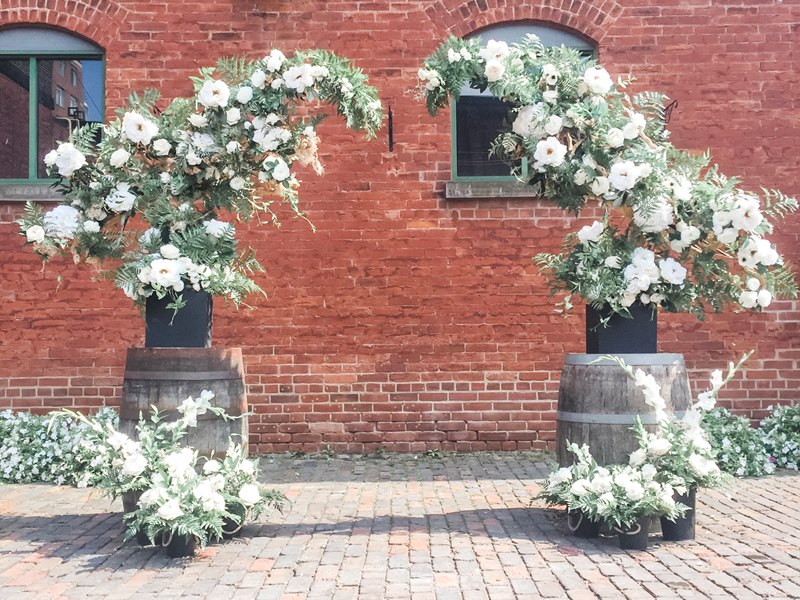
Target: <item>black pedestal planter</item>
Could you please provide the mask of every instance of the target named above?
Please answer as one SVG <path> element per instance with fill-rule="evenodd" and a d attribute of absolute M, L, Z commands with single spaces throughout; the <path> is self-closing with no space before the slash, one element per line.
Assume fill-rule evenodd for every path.
<path fill-rule="evenodd" d="M 599 538 L 601 523 L 598 521 L 592 521 L 579 510 L 572 510 L 567 513 L 569 531 L 575 536 L 581 538 Z"/>
<path fill-rule="evenodd" d="M 166 307 L 174 301 L 169 295 L 160 299 L 153 295 L 147 299 L 145 310 L 146 332 L 145 347 L 149 348 L 164 347 L 186 347 L 207 348 L 211 347 L 212 301 L 211 296 L 206 292 L 186 288 L 180 293 L 186 305 L 176 313 L 172 308 Z"/>
<path fill-rule="evenodd" d="M 696 488 L 692 487 L 685 495 L 674 494 L 675 501 L 683 504 L 689 507 L 684 517 L 680 517 L 673 521 L 669 520 L 665 517 L 661 517 L 661 524 L 663 539 L 667 541 L 672 541 L 691 540 L 695 539 L 695 516 L 696 494 Z"/>
<path fill-rule="evenodd" d="M 620 544 L 620 548 L 632 550 L 646 550 L 648 546 L 648 541 L 650 520 L 650 516 L 646 516 L 633 523 L 631 527 L 625 530 L 617 529 Z"/>
<path fill-rule="evenodd" d="M 637 303 L 628 308 L 633 318 L 627 318 L 611 312 L 607 307 L 601 310 L 596 309 L 589 305 L 586 306 L 586 354 L 652 354 L 657 352 L 657 313 L 649 307 Z M 602 322 L 606 317 L 610 317 L 606 327 Z"/>
<path fill-rule="evenodd" d="M 173 531 L 170 535 L 169 540 L 165 547 L 167 555 L 171 558 L 177 558 L 193 556 L 197 547 L 197 538 L 193 536 L 183 535 L 177 533 Z"/>

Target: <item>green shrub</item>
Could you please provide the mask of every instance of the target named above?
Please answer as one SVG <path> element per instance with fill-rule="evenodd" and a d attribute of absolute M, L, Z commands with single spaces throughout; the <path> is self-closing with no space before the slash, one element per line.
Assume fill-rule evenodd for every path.
<path fill-rule="evenodd" d="M 716 408 L 705 414 L 702 424 L 708 435 L 709 441 L 716 452 L 716 460 L 721 470 L 737 477 L 760 476 L 773 472 L 775 468 L 765 447 L 759 430 L 752 428 L 748 419 L 734 415 L 725 408 Z"/>
<path fill-rule="evenodd" d="M 778 406 L 770 407 L 771 414 L 761 422 L 762 433 L 764 442 L 768 451 L 774 459 L 777 466 L 790 469 L 798 470 L 798 463 L 800 463 L 800 404 L 793 406 Z"/>

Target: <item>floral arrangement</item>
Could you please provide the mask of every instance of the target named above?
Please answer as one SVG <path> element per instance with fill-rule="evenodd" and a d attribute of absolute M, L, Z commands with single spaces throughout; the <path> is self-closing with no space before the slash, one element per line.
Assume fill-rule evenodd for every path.
<path fill-rule="evenodd" d="M 44 159 L 50 174 L 59 178 L 57 186 L 65 201 L 47 213 L 31 203 L 19 223 L 22 235 L 45 260 L 57 254 L 71 255 L 74 261 L 96 264 L 112 258 L 116 266 L 105 273 L 136 303 L 142 304 L 151 296 L 172 298 L 176 310 L 184 305 L 181 292 L 190 289 L 225 296 L 238 305 L 249 294 L 262 291 L 252 278 L 253 271 L 262 270 L 251 249 L 237 245 L 234 222 L 267 215 L 274 224 L 280 224 L 271 207 L 275 197 L 287 203 L 297 215 L 303 216 L 299 209 L 297 167 L 309 166 L 321 174 L 316 128 L 323 116 L 297 116 L 299 104 L 314 101 L 330 103 L 350 128 L 362 130 L 372 137 L 382 121 L 381 105 L 375 89 L 366 84 L 366 76 L 344 59 L 323 50 L 297 51 L 291 58 L 274 49 L 268 56 L 255 61 L 240 57 L 220 60 L 216 67 L 203 68 L 194 80 L 195 96 L 175 99 L 162 111 L 157 108 L 158 93 L 152 90 L 131 96 L 128 106 L 117 111 L 118 118 L 106 126 L 88 125 L 76 130 Z"/>
<path fill-rule="evenodd" d="M 539 254 L 534 258 L 548 276 L 553 292 L 564 293 L 563 309 L 572 308 L 571 297 L 575 293 L 600 310 L 607 306 L 614 312 L 627 315 L 634 302 L 670 311 L 688 311 L 702 317 L 707 307 L 718 312 L 730 304 L 740 310 L 762 310 L 777 296 L 797 297 L 797 288 L 793 273 L 768 238 L 775 223 L 797 208 L 797 202 L 777 190 L 762 190 L 761 195 L 741 189 L 736 179 L 724 177 L 706 156 L 694 156 L 675 148 L 669 141 L 665 115 L 665 95 L 647 92 L 632 96 L 625 91 L 632 79 L 613 79 L 606 69 L 566 47 L 547 48 L 533 35 L 521 43 L 509 46 L 505 42 L 490 40 L 482 47 L 480 38 L 462 39 L 451 37 L 426 59 L 418 74 L 421 92 L 431 116 L 447 105 L 450 98 L 457 98 L 464 83 L 480 90 L 487 89 L 511 106 L 512 130 L 501 134 L 494 142 L 491 153 L 509 163 L 511 173 L 565 209 L 577 213 L 587 204 L 602 209 L 603 218 L 566 237 L 561 254 Z M 527 171 L 520 165 L 523 158 L 527 160 Z"/>
<path fill-rule="evenodd" d="M 628 529 L 642 517 L 651 516 L 663 516 L 674 519 L 683 515 L 687 507 L 674 500 L 675 490 L 670 483 L 663 483 L 658 480 L 656 467 L 652 464 L 613 465 L 607 468 L 598 466 L 586 445 L 579 447 L 575 444 L 569 444 L 569 450 L 575 454 L 575 461 L 570 467 L 563 467 L 550 474 L 537 498 L 543 498 L 548 505 L 564 504 L 569 511 L 577 511 L 591 521 L 603 521 L 622 529 Z"/>
<path fill-rule="evenodd" d="M 84 421 L 57 414 L 41 415 L 7 410 L 0 413 L 0 482 L 16 483 L 51 482 L 60 485 L 74 485 L 85 487 L 98 465 L 89 434 L 91 427 Z M 90 422 L 102 427 L 106 425 L 115 426 L 117 419 L 116 411 L 104 407 L 92 417 Z"/>
<path fill-rule="evenodd" d="M 770 415 L 761 422 L 761 428 L 767 451 L 775 461 L 776 466 L 790 469 L 797 470 L 800 463 L 800 404 L 793 406 L 778 406 L 770 407 Z"/>
<path fill-rule="evenodd" d="M 704 414 L 701 424 L 716 455 L 716 462 L 722 471 L 737 477 L 757 477 L 775 472 L 775 465 L 765 448 L 761 430 L 751 427 L 749 419 L 734 415 L 726 409 L 721 407 L 716 407 Z"/>

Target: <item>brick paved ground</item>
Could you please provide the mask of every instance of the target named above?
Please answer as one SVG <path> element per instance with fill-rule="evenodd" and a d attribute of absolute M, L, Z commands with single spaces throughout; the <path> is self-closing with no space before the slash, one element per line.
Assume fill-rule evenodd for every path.
<path fill-rule="evenodd" d="M 272 456 L 262 462 L 266 476 L 293 501 L 286 512 L 246 528 L 242 539 L 209 547 L 192 560 L 169 560 L 157 549 L 140 549 L 131 542 L 123 543 L 119 505 L 83 490 L 37 485 L 0 487 L 0 599 L 160 598 L 181 597 L 220 599 L 402 599 L 423 600 L 645 598 L 800 598 L 800 517 L 797 510 L 800 474 L 783 472 L 769 478 L 737 481 L 730 493 L 703 492 L 699 497 L 698 541 L 667 544 L 652 536 L 650 552 L 630 553 L 618 549 L 615 537 L 585 542 L 567 536 L 561 513 L 527 505 L 539 479 L 547 470 L 539 455 L 519 453 L 462 455 L 443 459 L 392 455 L 389 459 L 296 459 Z"/>

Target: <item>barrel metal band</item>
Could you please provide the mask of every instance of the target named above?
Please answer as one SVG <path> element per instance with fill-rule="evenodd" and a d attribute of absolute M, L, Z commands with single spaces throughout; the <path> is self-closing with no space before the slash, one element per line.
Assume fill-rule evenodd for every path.
<path fill-rule="evenodd" d="M 625 425 L 632 425 L 636 422 L 636 418 L 639 417 L 642 423 L 649 425 L 657 423 L 656 417 L 654 413 L 645 414 L 603 413 L 579 413 L 564 411 L 557 411 L 557 420 L 567 422 L 590 424 Z M 685 415 L 684 411 L 674 413 L 676 418 L 681 419 Z"/>
<path fill-rule="evenodd" d="M 125 380 L 176 381 L 174 382 L 189 381 L 216 380 L 221 380 L 242 379 L 242 374 L 236 371 L 206 371 L 200 372 L 178 371 L 125 371 L 124 376 Z"/>

